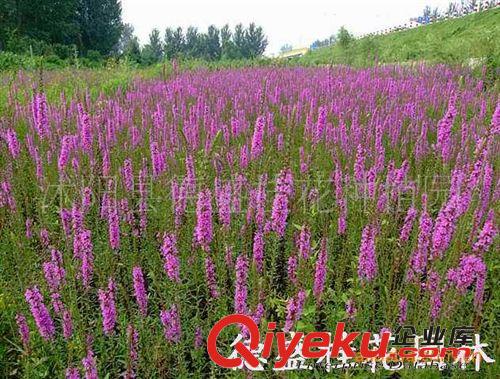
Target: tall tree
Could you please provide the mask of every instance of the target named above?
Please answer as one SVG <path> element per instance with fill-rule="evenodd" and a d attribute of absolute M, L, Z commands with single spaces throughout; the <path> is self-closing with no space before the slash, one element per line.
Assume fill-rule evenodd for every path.
<path fill-rule="evenodd" d="M 158 62 L 162 59 L 163 55 L 163 46 L 160 37 L 160 32 L 156 28 L 152 30 L 149 36 L 149 42 L 143 48 L 141 54 L 141 59 L 142 63 L 149 65 L 149 64 L 153 64 Z"/>
<path fill-rule="evenodd" d="M 128 23 L 124 23 L 126 24 L 123 24 L 122 32 L 120 38 L 116 47 L 116 53 L 119 54 L 124 54 L 125 51 L 127 47 L 131 42 L 134 37 L 135 39 L 134 33 L 134 29 L 132 25 Z"/>
<path fill-rule="evenodd" d="M 0 51 L 6 49 L 10 38 L 12 33 L 15 29 L 18 22 L 18 17 L 19 13 L 16 6 L 18 2 L 14 0 L 5 0 L 0 2 Z"/>
<path fill-rule="evenodd" d="M 220 30 L 221 53 L 221 56 L 226 59 L 231 59 L 235 52 L 235 46 L 231 39 L 232 35 L 229 25 L 225 24 Z"/>
<path fill-rule="evenodd" d="M 343 26 L 339 29 L 339 30 L 337 34 L 337 39 L 338 43 L 342 48 L 346 49 L 354 39 L 353 35 Z"/>
<path fill-rule="evenodd" d="M 78 34 L 79 26 L 75 19 L 77 4 L 77 0 L 69 0 L 65 1 L 55 0 L 39 0 L 35 2 L 28 0 L 1 0 L 0 5 L 0 47 L 14 50 L 25 47 L 19 45 L 19 39 L 24 37 L 33 40 L 45 41 L 48 44 L 71 44 L 75 42 Z"/>
<path fill-rule="evenodd" d="M 175 48 L 174 36 L 174 32 L 173 28 L 169 27 L 165 29 L 164 40 L 164 52 L 167 59 L 171 59 L 174 58 L 176 53 Z"/>
<path fill-rule="evenodd" d="M 198 58 L 201 54 L 201 42 L 202 36 L 198 32 L 198 28 L 191 26 L 189 26 L 186 31 L 185 40 L 185 53 L 187 57 L 194 58 Z"/>
<path fill-rule="evenodd" d="M 221 49 L 219 37 L 219 31 L 214 25 L 210 25 L 207 32 L 205 41 L 206 49 L 206 58 L 210 60 L 216 60 L 220 59 L 221 55 Z"/>
<path fill-rule="evenodd" d="M 260 26 L 256 27 L 255 23 L 251 23 L 248 27 L 245 32 L 245 38 L 246 54 L 245 54 L 247 58 L 255 58 L 261 56 L 264 52 L 267 46 L 268 42 L 266 37 L 263 32 L 262 28 Z"/>
<path fill-rule="evenodd" d="M 185 41 L 183 31 L 181 27 L 178 27 L 174 32 L 174 37 L 175 49 L 177 53 L 176 56 L 178 56 L 182 55 L 185 51 Z"/>
<path fill-rule="evenodd" d="M 99 52 L 103 55 L 108 55 L 116 46 L 120 38 L 123 26 L 121 19 L 121 6 L 119 0 L 77 0 L 78 2 L 76 17 L 77 22 L 79 26 L 79 32 L 78 45 L 83 52 L 90 50 L 95 50 Z"/>
<path fill-rule="evenodd" d="M 160 33 L 158 29 L 154 28 L 150 34 L 149 37 L 149 45 L 151 49 L 154 58 L 156 62 L 160 61 L 163 55 L 163 47 L 160 36 Z"/>
<path fill-rule="evenodd" d="M 131 61 L 138 63 L 142 63 L 142 54 L 139 42 L 137 37 L 136 36 L 132 36 L 132 37 L 128 42 L 122 54 L 126 57 Z"/>
<path fill-rule="evenodd" d="M 247 57 L 246 54 L 247 48 L 246 50 L 246 45 L 245 30 L 242 24 L 241 23 L 236 25 L 233 35 L 233 42 L 235 47 L 235 51 L 233 57 L 232 55 L 233 60 L 235 58 L 242 58 Z"/>
<path fill-rule="evenodd" d="M 168 28 L 165 30 L 164 45 L 164 50 L 166 58 L 169 59 L 176 58 L 182 55 L 185 51 L 185 41 L 183 32 L 181 26 L 176 29 Z"/>

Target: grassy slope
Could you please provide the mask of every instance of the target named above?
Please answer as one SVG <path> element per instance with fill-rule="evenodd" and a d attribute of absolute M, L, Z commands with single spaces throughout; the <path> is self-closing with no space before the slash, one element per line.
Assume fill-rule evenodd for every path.
<path fill-rule="evenodd" d="M 383 36 L 367 37 L 354 41 L 347 50 L 337 45 L 312 51 L 302 58 L 303 62 L 313 64 L 345 63 L 362 65 L 374 62 L 376 56 L 379 62 L 385 63 L 424 60 L 436 62 L 457 63 L 467 62 L 470 58 L 485 57 L 498 68 L 500 61 L 500 8 L 490 10 L 433 24 L 409 30 L 391 33 Z"/>

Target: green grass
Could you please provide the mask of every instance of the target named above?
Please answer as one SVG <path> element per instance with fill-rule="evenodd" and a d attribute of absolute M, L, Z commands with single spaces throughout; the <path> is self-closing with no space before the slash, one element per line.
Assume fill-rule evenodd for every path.
<path fill-rule="evenodd" d="M 362 38 L 354 41 L 345 50 L 338 45 L 318 49 L 307 54 L 300 60 L 304 63 L 309 64 L 337 64 L 368 65 L 376 62 L 385 63 L 420 61 L 438 62 L 455 64 L 460 63 L 469 63 L 471 58 L 481 58 L 490 66 L 498 68 L 500 64 L 500 8 L 494 9 L 450 20 L 441 21 L 431 25 L 421 26 L 413 29 L 391 33 L 386 35 Z"/>

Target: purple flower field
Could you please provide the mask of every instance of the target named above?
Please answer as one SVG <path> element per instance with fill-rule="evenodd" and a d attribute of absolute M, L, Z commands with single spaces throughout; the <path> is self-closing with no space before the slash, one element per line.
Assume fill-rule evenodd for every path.
<path fill-rule="evenodd" d="M 268 321 L 276 321 L 279 331 L 331 331 L 342 320 L 350 331 L 396 330 L 400 325 L 414 325 L 419 331 L 433 324 L 449 329 L 465 325 L 475 327 L 493 357 L 500 353 L 498 326 L 498 230 L 500 105 L 498 91 L 486 88 L 480 79 L 461 68 L 418 65 L 358 69 L 340 66 L 328 68 L 261 68 L 173 71 L 165 78 L 136 78 L 115 88 L 104 90 L 96 79 L 88 89 L 53 74 L 43 80 L 19 72 L 2 91 L 5 105 L 0 108 L 0 336 L 0 373 L 17 377 L 83 378 L 112 377 L 244 377 L 249 373 L 221 369 L 211 362 L 206 351 L 206 335 L 220 318 L 231 313 L 247 313 L 265 330 Z M 481 375 L 494 375 L 495 366 L 487 365 Z M 229 355 L 230 334 L 221 349 Z"/>

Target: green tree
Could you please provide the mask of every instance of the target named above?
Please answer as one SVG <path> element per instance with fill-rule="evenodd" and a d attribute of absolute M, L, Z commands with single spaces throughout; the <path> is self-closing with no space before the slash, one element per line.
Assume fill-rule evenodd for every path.
<path fill-rule="evenodd" d="M 249 26 L 245 32 L 245 40 L 246 52 L 245 56 L 252 59 L 260 56 L 263 54 L 268 43 L 267 39 L 263 32 L 262 27 L 254 25 L 256 24 L 251 22 Z"/>
<path fill-rule="evenodd" d="M 219 37 L 219 31 L 214 25 L 210 25 L 207 32 L 205 39 L 205 50 L 206 58 L 210 60 L 219 60 L 221 56 L 221 49 Z"/>
<path fill-rule="evenodd" d="M 337 43 L 340 47 L 341 59 L 342 63 L 349 64 L 347 65 L 353 64 L 354 56 L 353 48 L 350 46 L 353 44 L 354 38 L 352 34 L 343 26 L 339 30 L 337 34 Z"/>
<path fill-rule="evenodd" d="M 158 62 L 162 59 L 163 53 L 163 47 L 162 42 L 160 37 L 160 33 L 158 29 L 154 28 L 150 34 L 149 37 L 148 49 L 151 51 L 151 56 L 154 62 Z"/>
<path fill-rule="evenodd" d="M 3 27 L 0 27 L 0 51 L 6 49 L 6 46 L 11 34 L 14 29 L 16 18 L 16 10 L 15 6 L 16 2 L 13 0 L 5 0 L 0 2 L 0 25 Z"/>
<path fill-rule="evenodd" d="M 124 52 L 124 56 L 126 56 L 129 60 L 137 63 L 141 63 L 142 61 L 142 54 L 141 50 L 140 45 L 136 36 L 133 36 L 133 37 L 129 42 Z"/>
<path fill-rule="evenodd" d="M 182 29 L 183 28 L 179 27 L 174 31 L 173 37 L 174 35 L 174 45 L 176 53 L 176 57 L 182 55 L 185 51 L 185 41 Z"/>
<path fill-rule="evenodd" d="M 39 0 L 35 2 L 27 0 L 2 0 L 0 3 L 0 48 L 23 52 L 23 50 L 29 49 L 29 45 L 35 45 L 37 41 L 43 41 L 46 45 L 51 44 L 65 44 L 69 45 L 76 42 L 79 30 L 79 26 L 75 19 L 77 7 L 77 0 L 57 1 L 59 0 Z"/>
<path fill-rule="evenodd" d="M 123 27 L 121 19 L 121 6 L 119 0 L 78 0 L 76 19 L 79 26 L 78 45 L 81 51 L 86 52 L 90 50 L 94 50 L 98 51 L 103 55 L 109 55 L 119 42 Z"/>
<path fill-rule="evenodd" d="M 73 49 L 72 45 L 77 45 L 79 51 L 85 54 L 92 50 L 100 54 L 92 53 L 93 57 L 100 55 L 106 56 L 120 51 L 118 44 L 123 27 L 121 19 L 121 8 L 119 0 L 21 0 L 1 0 L 0 5 L 0 48 L 25 53 L 29 50 L 37 54 L 51 54 L 55 52 L 61 55 L 67 56 L 69 51 Z"/>
<path fill-rule="evenodd" d="M 165 29 L 164 40 L 164 53 L 167 59 L 171 59 L 174 58 L 175 52 L 174 36 L 174 32 L 173 28 L 169 27 Z"/>
<path fill-rule="evenodd" d="M 167 28 L 165 32 L 164 43 L 164 49 L 165 55 L 167 59 L 171 59 L 176 58 L 182 55 L 185 51 L 185 42 L 183 32 L 181 27 L 176 28 L 178 29 Z"/>
<path fill-rule="evenodd" d="M 235 45 L 231 39 L 232 37 L 232 33 L 230 27 L 226 23 L 220 30 L 221 53 L 221 56 L 226 59 L 230 59 L 234 56 L 236 52 L 236 48 Z"/>
<path fill-rule="evenodd" d="M 354 39 L 353 35 L 343 26 L 339 29 L 339 30 L 337 34 L 337 41 L 340 46 L 344 49 L 347 49 L 351 43 Z"/>
<path fill-rule="evenodd" d="M 186 31 L 185 40 L 185 53 L 187 57 L 194 58 L 199 58 L 201 54 L 201 45 L 200 47 L 202 36 L 198 33 L 198 29 L 195 27 L 189 26 Z"/>
<path fill-rule="evenodd" d="M 234 46 L 235 47 L 234 52 L 231 58 L 234 59 L 242 58 L 247 57 L 246 54 L 246 45 L 245 30 L 242 24 L 241 23 L 236 25 L 233 35 L 233 39 L 232 39 Z"/>
<path fill-rule="evenodd" d="M 366 38 L 362 39 L 361 46 L 361 50 L 363 53 L 364 62 L 362 62 L 366 65 L 372 65 L 376 63 L 378 58 L 378 52 L 379 48 L 378 43 L 373 37 L 364 37 Z"/>
<path fill-rule="evenodd" d="M 128 60 L 133 62 L 140 63 L 141 61 L 141 50 L 140 45 L 138 39 L 134 34 L 134 27 L 130 24 L 124 24 L 122 34 L 117 46 L 117 54 L 127 58 Z"/>
<path fill-rule="evenodd" d="M 119 55 L 124 54 L 125 51 L 130 42 L 134 37 L 134 29 L 132 25 L 128 23 L 124 23 L 123 26 L 122 33 L 117 45 L 116 46 L 116 53 Z"/>

